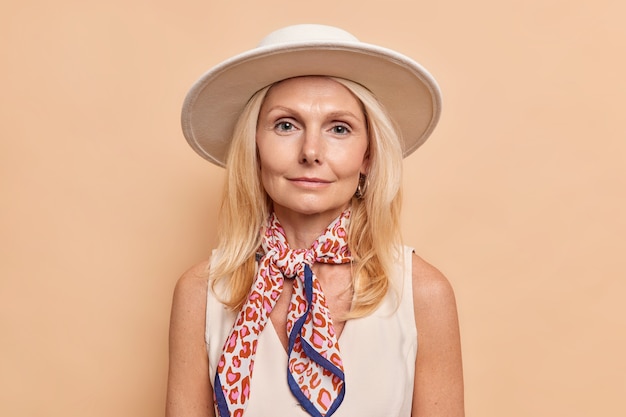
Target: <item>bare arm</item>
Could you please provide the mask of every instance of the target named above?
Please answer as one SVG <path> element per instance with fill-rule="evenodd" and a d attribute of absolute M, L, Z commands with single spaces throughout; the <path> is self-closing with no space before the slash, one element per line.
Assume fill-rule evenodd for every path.
<path fill-rule="evenodd" d="M 171 314 L 169 344 L 169 369 L 166 408 L 166 417 L 214 417 L 212 390 L 208 373 L 208 360 L 204 339 L 207 287 L 208 278 L 206 273 L 207 261 L 187 271 L 179 280 L 175 288 Z"/>
<path fill-rule="evenodd" d="M 414 254 L 413 259 L 413 277 L 415 317 L 418 335 L 418 352 L 416 361 L 415 384 L 413 398 L 412 417 L 464 417 L 464 392 L 459 327 L 454 293 L 447 279 L 436 269 Z"/>

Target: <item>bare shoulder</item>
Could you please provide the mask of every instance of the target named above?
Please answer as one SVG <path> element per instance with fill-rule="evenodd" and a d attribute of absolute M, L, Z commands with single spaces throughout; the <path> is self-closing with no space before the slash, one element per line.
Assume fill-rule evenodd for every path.
<path fill-rule="evenodd" d="M 170 353 L 188 352 L 191 346 L 200 351 L 204 350 L 204 336 L 206 313 L 208 282 L 208 269 L 209 261 L 207 260 L 196 265 L 185 272 L 178 280 L 174 290 L 170 321 Z"/>
<path fill-rule="evenodd" d="M 176 284 L 174 292 L 173 308 L 181 306 L 185 306 L 190 309 L 200 308 L 204 309 L 206 306 L 206 301 L 209 273 L 209 260 L 205 260 L 195 265 L 182 274 Z"/>
<path fill-rule="evenodd" d="M 412 259 L 413 287 L 415 320 L 418 337 L 418 350 L 415 367 L 415 379 L 412 415 L 422 417 L 464 417 L 463 380 L 460 338 L 455 296 L 450 282 L 439 270 L 414 254 Z"/>
<path fill-rule="evenodd" d="M 207 260 L 196 265 L 187 270 L 178 280 L 175 287 L 173 296 L 170 320 L 170 353 L 176 353 L 180 351 L 187 352 L 191 346 L 199 350 L 204 348 L 204 333 L 206 321 L 207 292 L 208 288 L 208 269 L 209 261 Z"/>
<path fill-rule="evenodd" d="M 174 292 L 170 322 L 169 345 L 169 367 L 166 410 L 166 417 L 208 417 L 213 416 L 212 398 L 209 394 L 211 390 L 208 374 L 208 361 L 204 337 L 206 318 L 206 308 L 208 284 L 208 269 L 209 261 L 204 261 L 186 271 L 178 280 Z"/>
<path fill-rule="evenodd" d="M 414 253 L 412 257 L 413 294 L 414 298 L 416 311 L 427 308 L 433 308 L 437 309 L 442 308 L 455 308 L 456 303 L 453 289 L 450 283 L 443 273 L 420 257 Z"/>

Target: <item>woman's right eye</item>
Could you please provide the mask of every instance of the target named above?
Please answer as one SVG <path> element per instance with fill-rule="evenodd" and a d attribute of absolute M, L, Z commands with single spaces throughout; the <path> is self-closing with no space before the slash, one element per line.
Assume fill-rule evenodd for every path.
<path fill-rule="evenodd" d="M 288 121 L 280 121 L 275 124 L 275 129 L 279 131 L 285 132 L 293 130 L 294 126 L 293 123 L 292 123 Z"/>

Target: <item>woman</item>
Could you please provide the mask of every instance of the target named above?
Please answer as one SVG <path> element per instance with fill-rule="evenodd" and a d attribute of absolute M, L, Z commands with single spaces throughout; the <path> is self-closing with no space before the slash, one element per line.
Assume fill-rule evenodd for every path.
<path fill-rule="evenodd" d="M 296 25 L 273 32 L 256 49 L 236 56 L 211 69 L 191 88 L 183 109 L 183 131 L 192 148 L 208 160 L 228 169 L 220 221 L 219 244 L 211 259 L 189 270 L 180 279 L 175 290 L 171 321 L 167 416 L 179 416 L 464 416 L 462 371 L 457 313 L 452 289 L 443 275 L 401 244 L 399 223 L 401 160 L 425 141 L 436 124 L 440 108 L 439 89 L 430 75 L 413 60 L 385 48 L 365 44 L 340 29 L 317 25 Z"/>

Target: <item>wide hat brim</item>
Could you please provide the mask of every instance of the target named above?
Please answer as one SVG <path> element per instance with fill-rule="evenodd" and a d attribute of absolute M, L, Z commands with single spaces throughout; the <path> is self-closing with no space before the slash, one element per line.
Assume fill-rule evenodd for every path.
<path fill-rule="evenodd" d="M 441 96 L 439 88 L 433 77 L 417 62 L 393 50 L 361 42 L 343 30 L 322 25 L 297 25 L 282 29 L 271 34 L 256 48 L 233 57 L 212 68 L 195 83 L 187 94 L 182 111 L 182 125 L 184 136 L 195 151 L 209 161 L 224 167 L 235 123 L 246 103 L 255 92 L 278 81 L 299 76 L 314 75 L 344 78 L 359 83 L 371 91 L 384 106 L 399 130 L 404 158 L 416 150 L 429 136 L 438 122 L 441 110 Z"/>

